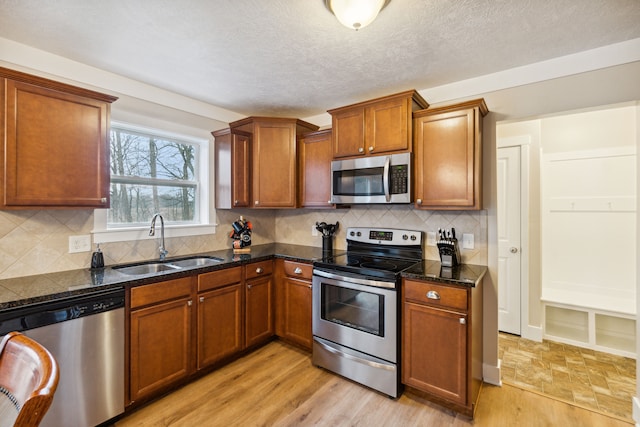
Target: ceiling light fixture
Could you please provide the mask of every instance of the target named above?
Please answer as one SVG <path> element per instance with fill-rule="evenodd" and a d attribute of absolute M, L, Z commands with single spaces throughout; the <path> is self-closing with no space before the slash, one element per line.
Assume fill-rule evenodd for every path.
<path fill-rule="evenodd" d="M 378 14 L 391 0 L 325 0 L 326 7 L 335 15 L 339 22 L 348 28 L 358 30 L 365 27 L 375 20 Z"/>

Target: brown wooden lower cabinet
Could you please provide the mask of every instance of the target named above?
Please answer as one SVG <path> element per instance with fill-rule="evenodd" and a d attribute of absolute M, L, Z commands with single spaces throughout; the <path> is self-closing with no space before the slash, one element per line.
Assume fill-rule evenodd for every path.
<path fill-rule="evenodd" d="M 197 346 L 198 352 L 197 369 L 202 369 L 214 363 L 239 352 L 244 349 L 243 325 L 244 319 L 243 311 L 244 297 L 241 267 L 227 269 L 198 275 L 197 320 Z"/>
<path fill-rule="evenodd" d="M 131 402 L 154 395 L 159 391 L 185 378 L 193 372 L 192 313 L 192 278 L 189 277 L 131 288 L 130 337 L 129 399 Z"/>
<path fill-rule="evenodd" d="M 276 262 L 276 301 L 276 333 L 281 339 L 311 351 L 312 343 L 312 264 L 303 263 L 279 259 Z"/>
<path fill-rule="evenodd" d="M 273 303 L 273 260 L 247 264 L 245 269 L 245 346 L 249 347 L 269 341 L 274 336 L 275 332 L 274 312 Z"/>
<path fill-rule="evenodd" d="M 402 383 L 416 391 L 424 393 L 426 397 L 469 416 L 473 415 L 482 380 L 482 295 L 480 287 L 466 287 L 423 281 L 404 279 L 402 288 Z"/>

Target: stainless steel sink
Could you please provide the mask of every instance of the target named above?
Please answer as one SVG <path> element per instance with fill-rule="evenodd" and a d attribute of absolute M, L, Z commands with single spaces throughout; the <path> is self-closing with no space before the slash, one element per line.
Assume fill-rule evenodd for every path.
<path fill-rule="evenodd" d="M 141 275 L 158 273 L 170 270 L 178 270 L 182 267 L 166 263 L 152 262 L 154 263 L 149 263 L 130 266 L 114 267 L 114 269 L 121 273 L 129 275 Z"/>
<path fill-rule="evenodd" d="M 203 266 L 212 265 L 223 261 L 223 258 L 211 257 L 194 257 L 192 258 L 188 258 L 179 260 L 171 261 L 170 260 L 170 264 L 176 266 L 183 268 L 201 267 Z"/>

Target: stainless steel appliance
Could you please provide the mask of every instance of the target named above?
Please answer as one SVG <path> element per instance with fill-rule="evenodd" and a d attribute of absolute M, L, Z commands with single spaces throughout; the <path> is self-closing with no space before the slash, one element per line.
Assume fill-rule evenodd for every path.
<path fill-rule="evenodd" d="M 370 156 L 354 159 L 334 160 L 331 164 L 331 171 L 332 187 L 331 202 L 336 204 L 381 203 L 411 203 L 411 153 L 402 153 L 386 155 Z"/>
<path fill-rule="evenodd" d="M 401 394 L 399 364 L 400 360 L 399 343 L 400 332 L 399 325 L 399 298 L 400 272 L 422 261 L 422 231 L 396 229 L 351 227 L 347 229 L 347 253 L 314 263 L 312 286 L 313 363 L 395 398 Z"/>
<path fill-rule="evenodd" d="M 124 288 L 113 291 L 100 292 L 56 302 L 29 306 L 0 313 L 0 335 L 17 330 L 41 343 L 53 354 L 60 367 L 60 380 L 51 406 L 40 425 L 42 427 L 85 427 L 98 425 L 124 412 Z"/>

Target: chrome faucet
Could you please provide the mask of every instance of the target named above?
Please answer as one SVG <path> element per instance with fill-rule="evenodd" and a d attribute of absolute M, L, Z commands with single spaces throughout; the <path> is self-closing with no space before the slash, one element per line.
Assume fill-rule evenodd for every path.
<path fill-rule="evenodd" d="M 164 221 L 162 215 L 157 212 L 153 217 L 151 221 L 151 227 L 149 232 L 149 236 L 155 236 L 155 223 L 157 218 L 160 217 L 161 227 L 161 244 L 159 248 L 160 260 L 164 260 L 168 252 L 165 248 L 164 225 Z"/>

